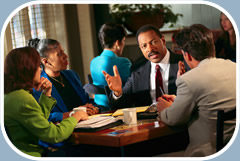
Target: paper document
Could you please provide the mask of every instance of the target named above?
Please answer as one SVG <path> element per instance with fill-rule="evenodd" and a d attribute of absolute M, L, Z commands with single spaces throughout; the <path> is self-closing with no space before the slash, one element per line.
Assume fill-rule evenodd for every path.
<path fill-rule="evenodd" d="M 136 107 L 136 111 L 137 113 L 140 112 L 144 112 L 150 107 L 148 106 L 144 106 L 140 107 Z M 113 113 L 112 116 L 116 116 L 123 115 L 123 113 L 122 109 L 119 109 Z"/>
<path fill-rule="evenodd" d="M 109 116 L 113 114 L 111 113 L 106 113 L 102 114 L 97 114 L 89 116 L 88 115 L 88 119 L 90 119 L 101 116 Z"/>
<path fill-rule="evenodd" d="M 75 128 L 96 128 L 104 126 L 117 121 L 119 119 L 114 118 L 116 117 L 110 116 L 97 116 L 99 117 L 95 117 L 84 121 L 80 121 L 76 126 Z"/>

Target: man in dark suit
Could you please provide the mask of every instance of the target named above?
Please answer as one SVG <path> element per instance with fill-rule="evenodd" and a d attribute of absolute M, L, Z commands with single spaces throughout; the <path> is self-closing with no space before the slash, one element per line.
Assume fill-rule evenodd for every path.
<path fill-rule="evenodd" d="M 175 82 L 177 75 L 182 73 L 184 69 L 181 61 L 183 60 L 182 55 L 175 54 L 166 48 L 166 43 L 164 38 L 157 27 L 150 25 L 146 25 L 141 27 L 138 31 L 136 35 L 137 41 L 142 52 L 144 56 L 148 61 L 135 70 L 133 70 L 124 87 L 122 89 L 122 83 L 116 66 L 113 67 L 114 72 L 114 76 L 111 76 L 104 71 L 103 72 L 109 87 L 113 92 L 110 96 L 110 104 L 113 109 L 126 107 L 130 107 L 145 106 L 150 105 L 156 101 L 156 94 L 155 75 L 156 71 L 155 67 L 159 64 L 162 78 L 162 83 L 163 85 L 161 91 L 168 94 L 176 94 L 176 87 Z M 178 66 L 179 60 L 180 62 Z M 178 70 L 180 66 L 180 70 Z"/>

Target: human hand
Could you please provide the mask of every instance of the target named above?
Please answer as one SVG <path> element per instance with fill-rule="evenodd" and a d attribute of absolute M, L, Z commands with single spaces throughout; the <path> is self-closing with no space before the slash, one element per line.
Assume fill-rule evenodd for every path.
<path fill-rule="evenodd" d="M 109 88 L 113 91 L 115 92 L 113 93 L 117 96 L 123 95 L 122 94 L 122 81 L 120 76 L 116 65 L 114 65 L 113 68 L 114 76 L 110 76 L 109 74 L 104 71 L 101 72 L 104 74 L 104 75 Z"/>
<path fill-rule="evenodd" d="M 71 112 L 72 111 L 63 113 L 63 119 L 64 119 L 68 118 Z"/>
<path fill-rule="evenodd" d="M 179 61 L 178 64 L 178 68 L 177 77 L 181 76 L 182 75 L 186 72 L 185 70 L 185 66 L 183 61 Z"/>
<path fill-rule="evenodd" d="M 99 108 L 94 106 L 94 105 L 88 103 L 83 106 L 86 107 L 87 113 L 89 115 L 93 115 L 99 113 Z"/>
<path fill-rule="evenodd" d="M 77 121 L 86 120 L 88 119 L 88 115 L 85 111 L 81 110 L 75 112 L 70 116 L 76 118 Z"/>
<path fill-rule="evenodd" d="M 169 95 L 165 94 L 161 96 L 162 98 L 168 101 L 174 102 L 174 100 L 176 96 L 177 95 Z M 159 98 L 158 97 L 158 99 L 159 99 Z"/>
<path fill-rule="evenodd" d="M 52 84 L 47 78 L 43 77 L 40 78 L 40 82 L 37 86 L 36 88 L 37 92 L 39 90 L 41 90 L 44 95 L 45 93 L 45 95 L 50 97 L 51 95 L 52 88 Z"/>
<path fill-rule="evenodd" d="M 171 101 L 165 100 L 164 98 L 160 97 L 159 96 L 157 104 L 157 108 L 159 113 L 163 110 L 167 108 L 172 105 L 173 102 Z"/>

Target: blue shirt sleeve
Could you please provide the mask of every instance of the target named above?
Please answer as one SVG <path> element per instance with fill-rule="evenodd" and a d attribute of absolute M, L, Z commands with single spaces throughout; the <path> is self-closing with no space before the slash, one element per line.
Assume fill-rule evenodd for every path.
<path fill-rule="evenodd" d="M 63 117 L 63 113 L 61 112 L 52 112 L 54 113 L 50 113 L 50 115 L 48 119 L 48 121 L 55 122 L 62 121 Z"/>

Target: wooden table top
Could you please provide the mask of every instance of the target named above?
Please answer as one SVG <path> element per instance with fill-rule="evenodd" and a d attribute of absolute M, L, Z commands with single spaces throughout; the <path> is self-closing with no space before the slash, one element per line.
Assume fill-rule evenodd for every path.
<path fill-rule="evenodd" d="M 183 130 L 181 130 L 172 128 L 166 125 L 162 122 L 155 119 L 147 119 L 145 120 L 138 120 L 137 125 L 128 125 L 124 124 L 108 129 L 96 132 L 73 132 L 70 138 L 69 139 L 70 142 L 74 144 L 84 144 L 99 145 L 106 146 L 119 147 L 124 146 L 135 143 L 152 139 L 156 138 L 173 134 Z"/>

